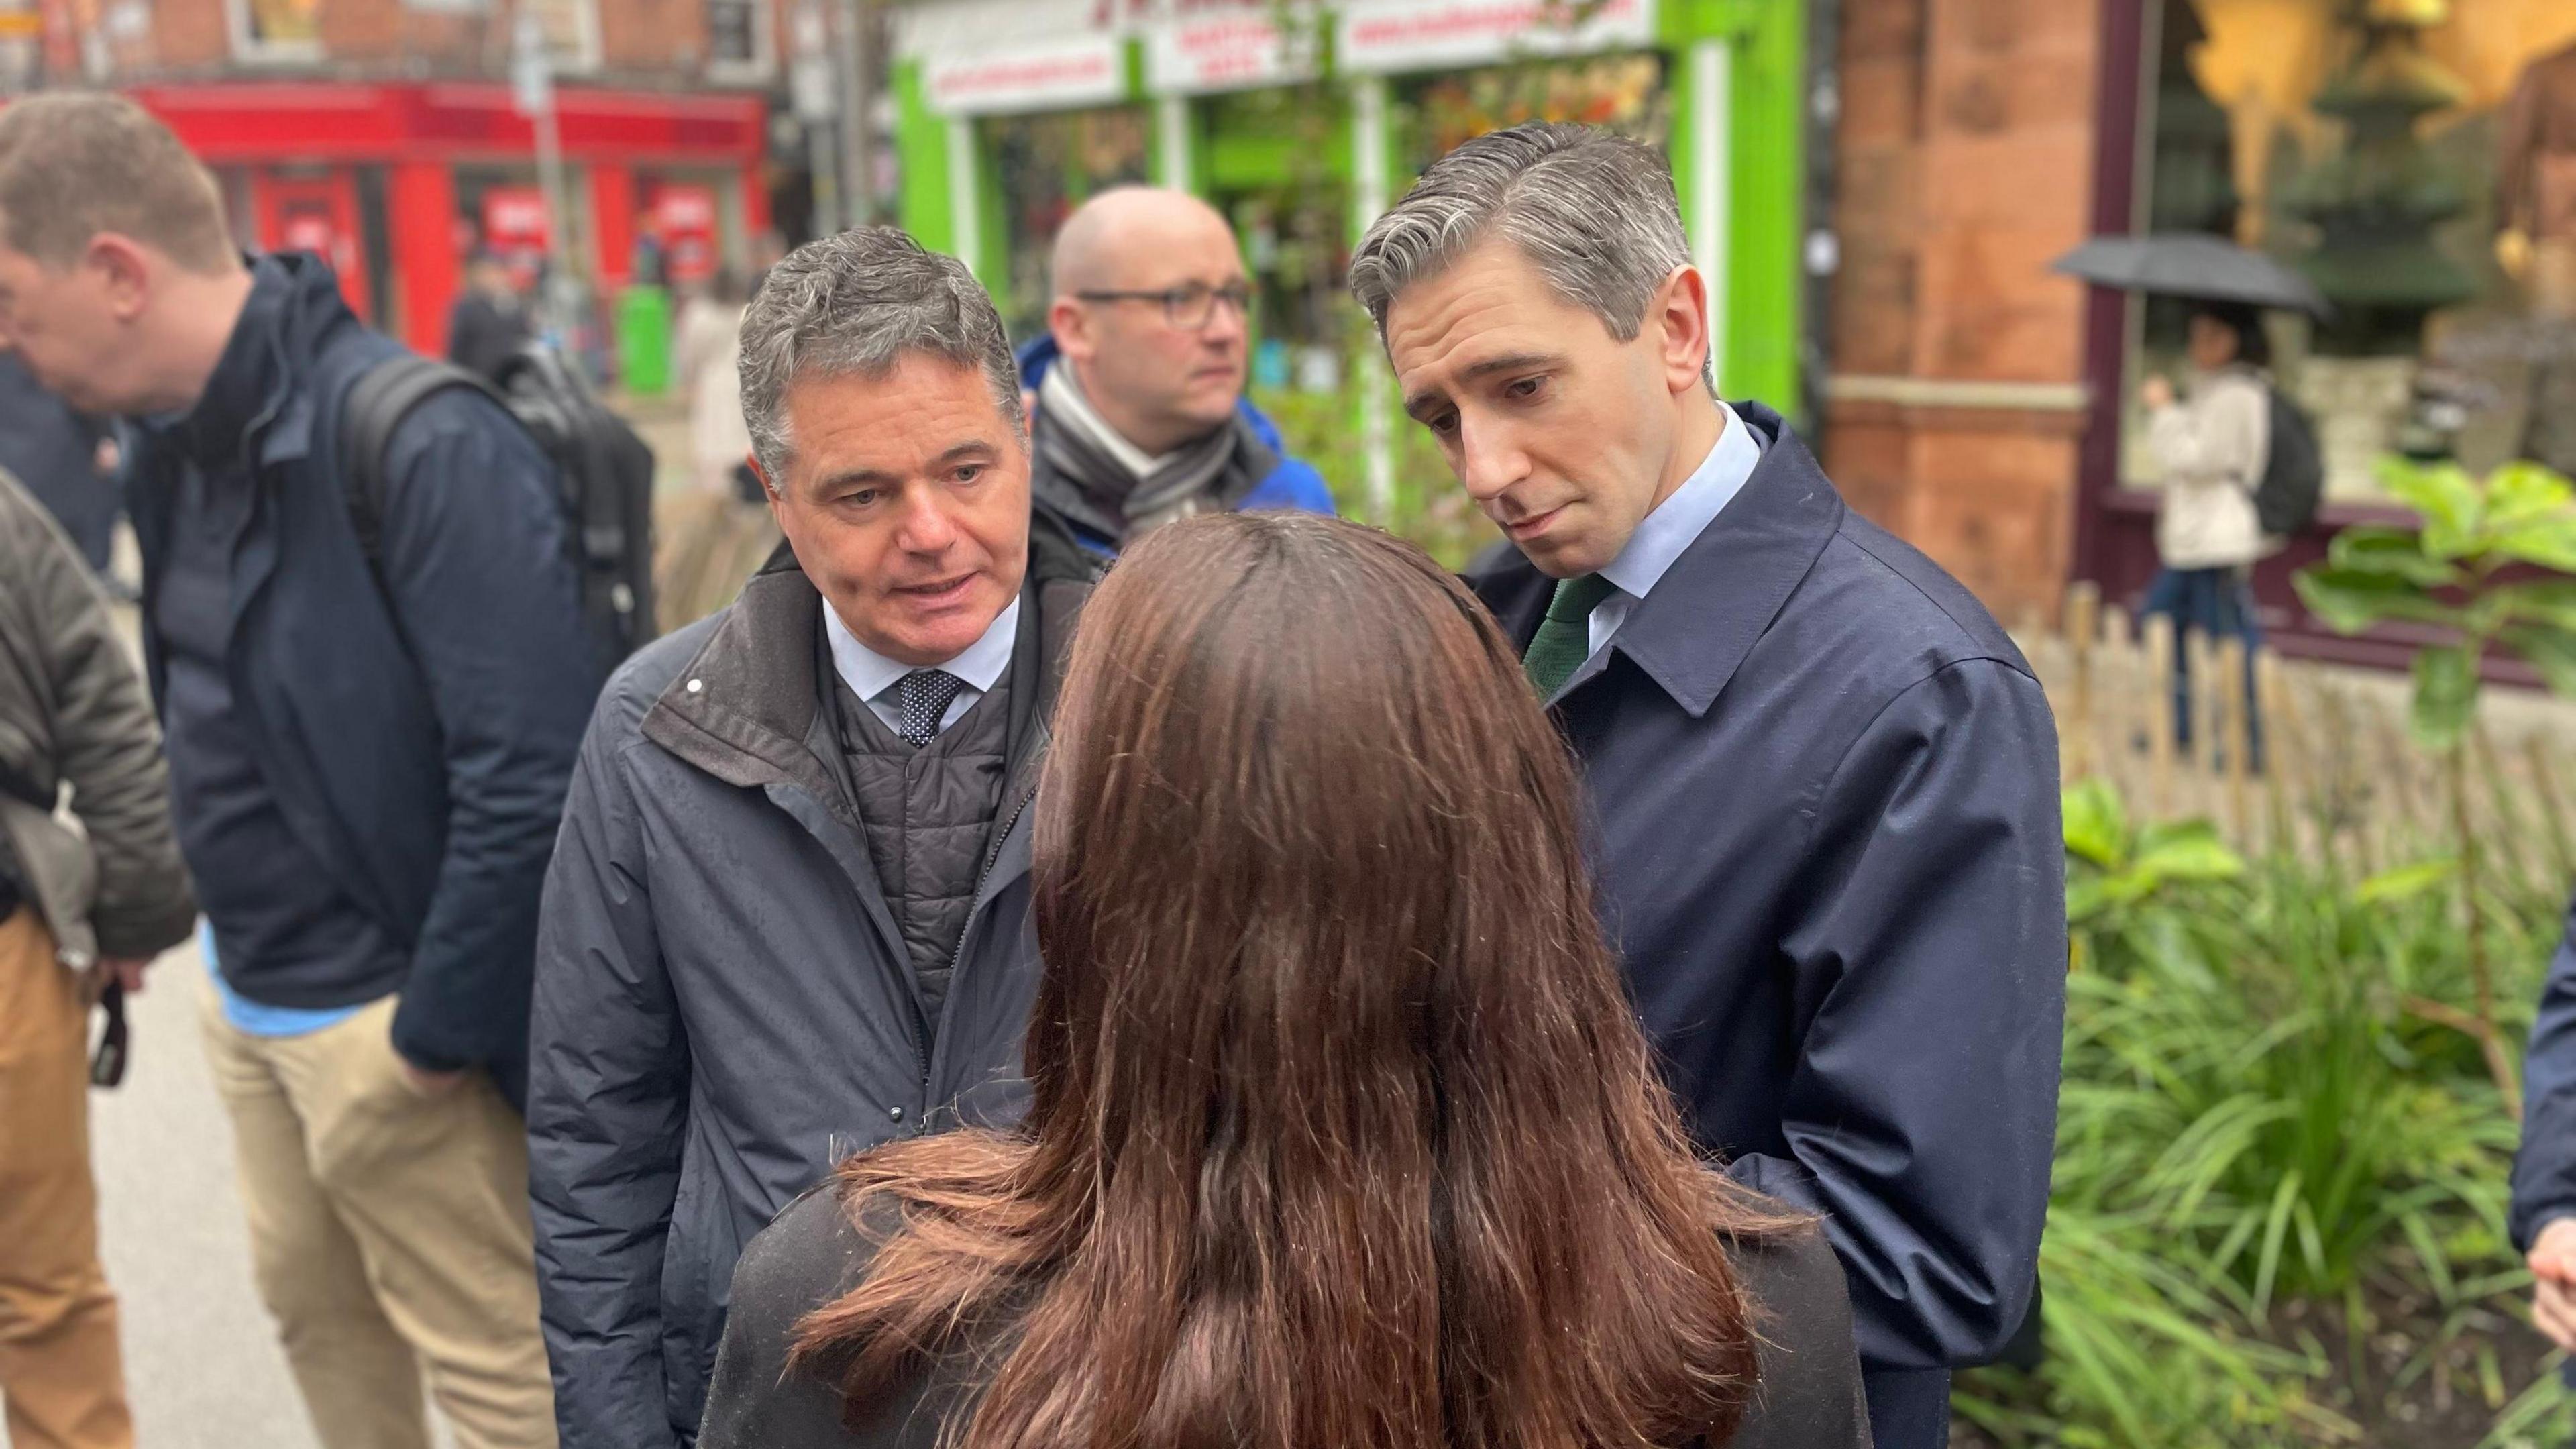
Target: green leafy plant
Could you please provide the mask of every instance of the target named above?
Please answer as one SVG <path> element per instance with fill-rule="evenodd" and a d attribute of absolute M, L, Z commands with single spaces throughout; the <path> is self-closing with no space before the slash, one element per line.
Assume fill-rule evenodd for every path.
<path fill-rule="evenodd" d="M 2529 663 L 2554 692 L 2576 696 L 2576 577 L 2576 516 L 2576 484 L 2534 463 L 2508 463 L 2479 480 L 2455 464 L 2420 465 L 2392 458 L 2380 470 L 2387 492 L 2419 514 L 2419 528 L 2354 527 L 2335 536 L 2326 563 L 2301 570 L 2293 579 L 2300 598 L 2328 627 L 2350 634 L 2393 621 L 2431 634 L 2414 656 L 2411 730 L 2422 745 L 2443 755 L 2458 853 L 2456 876 L 2471 975 L 2473 1006 L 2466 1014 L 2425 997 L 2413 1004 L 2420 1013 L 2476 1037 L 2510 1115 L 2520 1116 L 2520 1095 L 2508 1045 L 2497 1025 L 2493 973 L 2487 950 L 2482 847 L 2471 820 L 2468 747 L 2481 689 L 2481 664 L 2494 652 Z M 2534 568 L 2559 576 L 2528 577 Z"/>
<path fill-rule="evenodd" d="M 2247 869 L 2242 858 L 2222 841 L 2210 821 L 2197 820 L 2131 825 L 2117 790 L 2104 780 L 2094 777 L 2065 788 L 2062 795 L 2063 830 L 2070 867 L 2067 908 L 2070 923 L 2080 923 L 2115 909 L 2143 902 L 2169 883 L 2232 880 Z"/>
<path fill-rule="evenodd" d="M 2519 565 L 2576 575 L 2576 484 L 2534 463 L 2510 463 L 2477 480 L 2455 464 L 2421 465 L 2390 459 L 2380 472 L 2388 493 L 2421 516 L 2420 528 L 2348 527 L 2333 539 L 2326 563 L 2299 571 L 2293 583 L 2303 603 L 2329 627 L 2350 635 L 2389 621 L 2430 627 L 2436 636 L 2415 655 L 2412 727 L 2425 747 L 2445 752 L 2461 744 L 2474 718 L 2480 685 L 2479 662 L 2492 651 L 2513 655 L 2534 667 L 2554 691 L 2576 696 L 2576 577 L 2504 577 Z"/>
<path fill-rule="evenodd" d="M 2433 1441 L 2376 1438 L 2399 1401 L 2421 1408 L 2434 1380 L 2495 1405 L 2498 1446 L 2562 1420 L 2567 1399 L 2521 1368 L 2495 1370 L 2495 1324 L 2512 1322 L 2528 1280 L 2505 1238 L 2506 1169 L 2517 1135 L 2472 1039 L 2433 1023 L 2411 1003 L 2461 992 L 2469 970 L 2450 900 L 2457 862 L 2431 859 L 2348 881 L 2327 864 L 2276 855 L 2245 861 L 2193 822 L 2133 822 L 2115 790 L 2082 782 L 2065 793 L 2071 936 L 2081 968 L 2070 976 L 2064 1074 L 2048 1234 L 2042 1248 L 2044 1359 L 2036 1370 L 1981 1369 L 1963 1376 L 1955 1407 L 1972 1443 L 2150 1449 Z M 2523 1030 L 2562 903 L 2533 894 L 2494 901 L 2508 1030 Z M 2388 1364 L 2391 1339 L 2412 1344 L 2402 1366 Z"/>

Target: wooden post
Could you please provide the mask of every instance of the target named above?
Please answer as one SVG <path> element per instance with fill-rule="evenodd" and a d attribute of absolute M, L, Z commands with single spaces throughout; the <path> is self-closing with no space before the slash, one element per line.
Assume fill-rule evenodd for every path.
<path fill-rule="evenodd" d="M 2221 708 L 2214 685 L 2216 652 L 2215 642 L 2206 631 L 2190 630 L 2183 633 L 2190 674 L 2190 747 L 2182 754 L 2186 764 L 2185 787 L 2190 800 L 2180 814 L 2216 819 L 2221 812 L 2216 786 L 2219 781 L 2219 761 L 2223 747 L 2219 725 Z"/>
<path fill-rule="evenodd" d="M 2526 750 L 2530 761 L 2535 792 L 2552 847 L 2562 886 L 2576 879 L 2576 845 L 2571 845 L 2564 797 L 2560 791 L 2545 732 L 2535 731 L 2526 737 Z"/>
<path fill-rule="evenodd" d="M 2063 617 L 2065 637 L 2068 643 L 2071 678 L 2069 684 L 2069 720 L 2060 723 L 2063 774 L 2069 779 L 2081 779 L 2093 773 L 2094 719 L 2094 654 L 2100 607 L 2099 586 L 2089 581 L 2078 581 L 2067 589 Z"/>
<path fill-rule="evenodd" d="M 2368 795 L 2375 789 L 2385 796 L 2384 783 L 2376 786 L 2358 775 L 2360 737 L 2352 718 L 2350 701 L 2344 689 L 2330 686 L 2325 692 L 2325 709 L 2328 725 L 2324 749 L 2334 776 L 2334 805 L 2339 814 L 2347 801 L 2354 805 L 2351 817 L 2361 876 L 2376 875 L 2379 861 L 2384 858 L 2374 827 L 2383 827 L 2390 811 L 2369 806 Z"/>
<path fill-rule="evenodd" d="M 2229 826 L 2241 848 L 2250 840 L 2251 825 L 2248 787 L 2252 733 L 2249 695 L 2245 686 L 2246 646 L 2242 636 L 2232 635 L 2216 643 L 2213 653 L 2215 678 L 2211 682 L 2218 704 L 2212 730 L 2213 762 L 2223 768 Z"/>
<path fill-rule="evenodd" d="M 2149 679 L 2146 693 L 2149 703 L 2146 711 L 2150 761 L 2148 813 L 2159 818 L 2169 815 L 2173 801 L 2173 780 L 2176 750 L 2173 707 L 2171 701 L 2171 674 L 2178 645 L 2171 615 L 2164 614 L 2149 615 L 2144 622 Z"/>
<path fill-rule="evenodd" d="M 2533 885 L 2524 818 L 2503 769 L 2502 759 L 2485 718 L 2477 720 L 2471 737 L 2472 763 L 2485 784 L 2491 819 L 2482 833 L 2495 841 L 2491 864 L 2510 870 L 2517 885 Z M 2545 895 L 2558 895 L 2558 882 L 2537 882 Z"/>
<path fill-rule="evenodd" d="M 2279 655 L 2265 650 L 2256 660 L 2256 695 L 2263 712 L 2267 745 L 2264 781 L 2269 847 L 2277 852 L 2299 851 L 2297 817 L 2292 807 L 2293 791 L 2307 788 L 2304 771 L 2306 752 L 2300 734 L 2300 721 Z"/>

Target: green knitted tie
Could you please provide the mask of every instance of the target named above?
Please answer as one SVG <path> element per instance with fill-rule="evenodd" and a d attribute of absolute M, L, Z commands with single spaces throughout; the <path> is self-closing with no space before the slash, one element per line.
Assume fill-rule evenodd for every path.
<path fill-rule="evenodd" d="M 1594 609 L 1616 591 L 1615 586 L 1598 574 L 1587 574 L 1559 581 L 1543 620 L 1524 654 L 1524 670 L 1543 700 L 1550 698 L 1591 653 L 1588 620 Z"/>

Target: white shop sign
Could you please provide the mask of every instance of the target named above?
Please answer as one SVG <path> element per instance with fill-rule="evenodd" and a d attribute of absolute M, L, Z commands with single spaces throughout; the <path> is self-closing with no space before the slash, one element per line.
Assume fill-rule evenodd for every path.
<path fill-rule="evenodd" d="M 1268 6 L 1246 6 L 1166 20 L 1151 31 L 1148 52 L 1148 87 L 1158 95 L 1200 94 L 1305 81 L 1314 78 L 1313 36 L 1301 37 L 1295 42 L 1276 22 Z"/>
<path fill-rule="evenodd" d="M 927 56 L 922 64 L 927 102 L 932 111 L 950 116 L 1067 109 L 1114 103 L 1126 95 L 1123 44 L 1117 36 L 1103 32 L 966 53 L 952 52 Z"/>
<path fill-rule="evenodd" d="M 1578 25 L 1566 25 L 1572 6 L 1537 0 L 1346 0 L 1340 11 L 1335 62 L 1340 70 L 1356 74 L 1384 74 L 1496 63 L 1527 56 L 1552 56 L 1648 47 L 1655 41 L 1653 0 L 1606 0 Z"/>

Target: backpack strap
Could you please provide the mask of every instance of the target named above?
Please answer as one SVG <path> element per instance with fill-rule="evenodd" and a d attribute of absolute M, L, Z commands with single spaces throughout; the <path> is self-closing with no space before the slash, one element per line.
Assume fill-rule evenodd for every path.
<path fill-rule="evenodd" d="M 344 402 L 341 420 L 341 466 L 350 520 L 371 571 L 382 580 L 384 504 L 387 492 L 386 455 L 395 432 L 413 409 L 432 395 L 452 387 L 471 388 L 505 405 L 499 393 L 481 377 L 451 364 L 404 350 L 373 365 L 354 382 Z"/>

